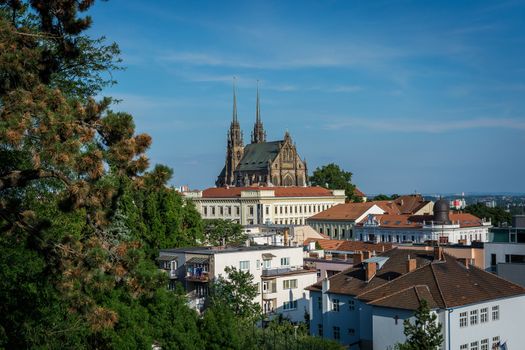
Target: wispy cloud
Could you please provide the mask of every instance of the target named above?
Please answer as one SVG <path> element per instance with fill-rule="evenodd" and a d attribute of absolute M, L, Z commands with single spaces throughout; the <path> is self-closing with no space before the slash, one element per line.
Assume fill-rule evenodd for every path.
<path fill-rule="evenodd" d="M 525 120 L 521 119 L 503 118 L 479 118 L 448 121 L 419 121 L 408 119 L 384 119 L 362 118 L 346 118 L 323 125 L 326 130 L 337 130 L 345 128 L 363 128 L 381 131 L 401 132 L 412 133 L 443 133 L 455 131 L 484 128 L 500 128 L 520 130 L 525 130 Z"/>

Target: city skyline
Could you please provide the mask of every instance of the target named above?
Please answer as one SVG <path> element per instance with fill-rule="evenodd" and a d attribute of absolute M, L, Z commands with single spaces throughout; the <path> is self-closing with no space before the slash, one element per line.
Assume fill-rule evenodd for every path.
<path fill-rule="evenodd" d="M 212 186 L 224 162 L 227 130 L 231 119 L 232 105 L 231 87 L 233 76 L 237 77 L 238 117 L 247 141 L 255 119 L 256 83 L 260 81 L 262 119 L 270 141 L 280 139 L 289 130 L 302 158 L 306 158 L 310 174 L 318 166 L 333 162 L 354 173 L 353 182 L 366 193 L 398 193 L 525 192 L 525 185 L 520 177 L 525 167 L 519 160 L 525 147 L 524 84 L 525 75 L 522 14 L 525 8 L 522 3 L 510 1 L 494 4 L 489 2 L 422 4 L 405 2 L 351 3 L 334 1 L 329 3 L 298 2 L 201 3 L 202 8 L 184 3 L 161 2 L 156 8 L 137 1 L 98 3 L 92 10 L 95 20 L 93 35 L 103 34 L 120 45 L 126 71 L 113 73 L 119 84 L 102 92 L 123 100 L 113 108 L 134 114 L 138 132 L 148 132 L 154 139 L 149 155 L 152 163 L 166 164 L 174 169 L 173 184 L 201 188 Z"/>

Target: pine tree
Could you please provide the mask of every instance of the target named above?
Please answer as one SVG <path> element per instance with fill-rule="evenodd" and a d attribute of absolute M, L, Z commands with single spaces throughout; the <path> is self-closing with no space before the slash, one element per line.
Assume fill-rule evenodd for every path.
<path fill-rule="evenodd" d="M 403 344 L 398 344 L 398 350 L 435 350 L 439 348 L 443 342 L 442 325 L 437 320 L 437 315 L 430 310 L 426 300 L 421 300 L 420 305 L 415 313 L 415 321 L 413 325 L 408 318 L 404 323 L 404 333 L 407 338 L 406 342 Z"/>

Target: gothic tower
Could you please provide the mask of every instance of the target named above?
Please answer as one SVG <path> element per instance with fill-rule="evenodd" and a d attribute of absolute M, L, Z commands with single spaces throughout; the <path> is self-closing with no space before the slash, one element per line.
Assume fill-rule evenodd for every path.
<path fill-rule="evenodd" d="M 235 81 L 233 87 L 233 105 L 232 120 L 227 136 L 227 147 L 225 167 L 219 176 L 216 182 L 216 186 L 235 185 L 235 179 L 234 172 L 237 167 L 239 162 L 243 156 L 244 150 L 243 135 L 238 121 L 237 112 L 236 94 L 235 87 Z"/>
<path fill-rule="evenodd" d="M 257 83 L 256 111 L 256 120 L 252 134 L 251 143 L 261 143 L 266 142 L 266 133 L 265 133 L 261 119 L 260 113 L 260 109 L 259 88 Z"/>

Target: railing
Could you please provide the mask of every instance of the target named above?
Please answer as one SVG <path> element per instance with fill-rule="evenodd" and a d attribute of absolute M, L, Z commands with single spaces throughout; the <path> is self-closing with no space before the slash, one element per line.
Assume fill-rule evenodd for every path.
<path fill-rule="evenodd" d="M 262 275 L 263 277 L 274 276 L 299 270 L 302 270 L 302 266 L 294 266 L 290 267 L 281 268 L 263 269 L 262 271 Z"/>
<path fill-rule="evenodd" d="M 209 276 L 208 272 L 203 272 L 200 274 L 192 274 L 188 273 L 185 278 L 187 281 L 198 282 L 202 282 L 204 283 L 209 282 Z"/>

